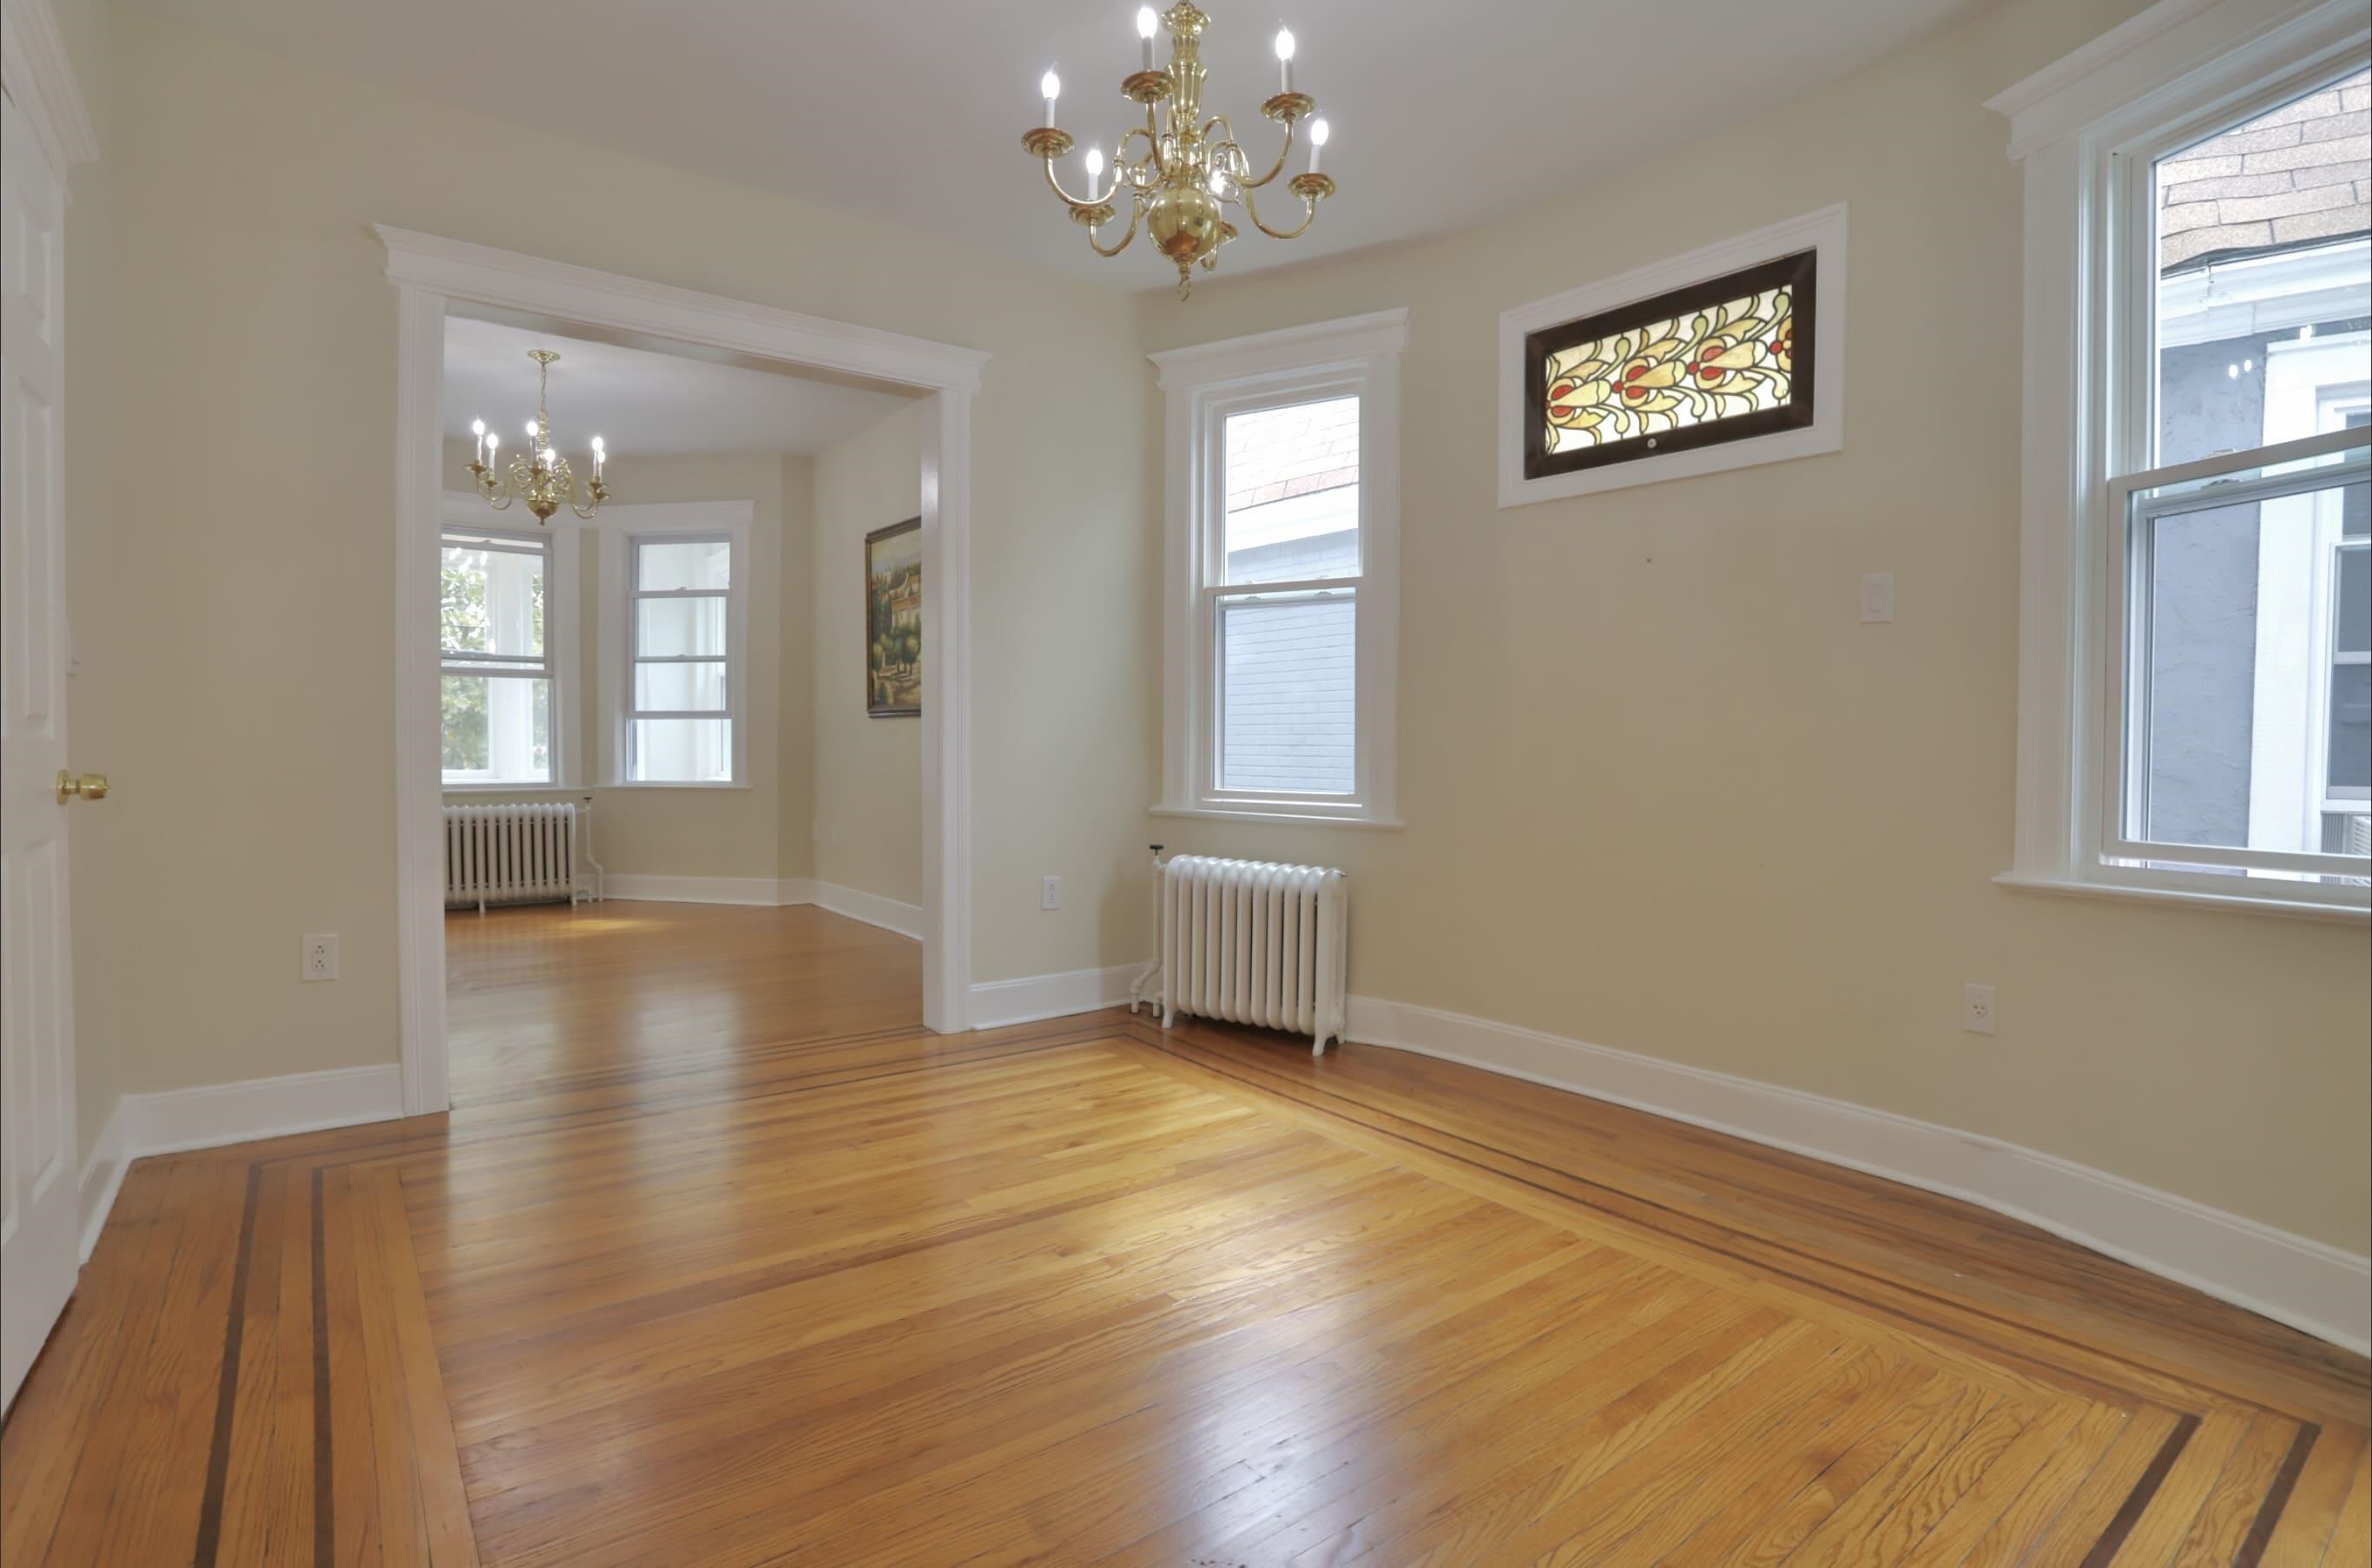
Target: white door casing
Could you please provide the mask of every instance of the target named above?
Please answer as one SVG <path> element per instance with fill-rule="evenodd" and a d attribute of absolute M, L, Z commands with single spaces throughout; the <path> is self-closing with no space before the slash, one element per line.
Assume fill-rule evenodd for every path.
<path fill-rule="evenodd" d="M 76 1151 L 66 817 L 54 781 L 67 768 L 65 698 L 68 639 L 65 615 L 62 459 L 64 183 L 15 96 L 0 100 L 0 1408 L 12 1400 L 76 1283 L 78 1271 Z"/>

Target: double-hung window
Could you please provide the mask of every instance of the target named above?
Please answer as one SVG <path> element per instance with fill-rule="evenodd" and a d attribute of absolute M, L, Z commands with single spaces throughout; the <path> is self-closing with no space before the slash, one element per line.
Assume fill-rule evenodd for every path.
<path fill-rule="evenodd" d="M 553 651 L 555 613 L 547 591 L 554 577 L 551 535 L 471 528 L 448 524 L 441 548 L 440 642 L 443 784 L 448 787 L 548 785 L 560 783 L 557 727 L 563 712 Z"/>
<path fill-rule="evenodd" d="M 1163 811 L 1375 823 L 1393 820 L 1393 715 L 1397 615 L 1397 357 L 1406 340 L 1403 311 L 1156 354 L 1170 409 Z"/>
<path fill-rule="evenodd" d="M 2156 30 L 2060 66 L 2005 98 L 2027 163 L 2028 216 L 2046 242 L 2029 249 L 2027 477 L 2018 864 L 2007 879 L 2300 910 L 2363 911 L 2372 844 L 2372 244 L 2363 196 L 2372 179 L 2363 130 L 2372 83 L 2362 8 L 2330 4 L 2267 24 L 2268 8 L 2227 0 L 2213 6 L 2143 14 Z"/>
<path fill-rule="evenodd" d="M 733 668 L 735 552 L 730 535 L 638 537 L 629 539 L 628 624 L 632 640 L 630 701 L 626 726 L 628 779 L 635 783 L 729 783 L 735 781 L 734 713 L 738 672 Z"/>

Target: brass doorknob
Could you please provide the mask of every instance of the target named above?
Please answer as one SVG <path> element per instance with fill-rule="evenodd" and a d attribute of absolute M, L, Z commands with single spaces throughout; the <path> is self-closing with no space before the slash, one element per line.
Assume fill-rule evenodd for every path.
<path fill-rule="evenodd" d="M 87 773 L 77 776 L 62 770 L 57 775 L 56 789 L 58 801 L 63 805 L 76 796 L 94 801 L 104 798 L 109 792 L 110 785 L 106 775 L 99 773 Z"/>

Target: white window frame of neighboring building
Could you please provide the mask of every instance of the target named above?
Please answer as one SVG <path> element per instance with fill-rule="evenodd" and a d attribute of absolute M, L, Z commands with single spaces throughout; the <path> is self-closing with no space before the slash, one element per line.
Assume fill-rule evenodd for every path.
<path fill-rule="evenodd" d="M 600 747 L 605 787 L 640 789 L 747 789 L 751 787 L 749 762 L 750 715 L 748 662 L 749 606 L 754 500 L 605 506 L 589 526 L 599 531 L 601 619 L 599 676 Z M 635 595 L 634 546 L 638 542 L 700 539 L 729 540 L 729 583 L 727 594 L 727 711 L 731 731 L 731 779 L 701 781 L 645 781 L 633 778 L 632 721 L 641 715 L 633 711 L 634 647 L 633 605 Z"/>
<path fill-rule="evenodd" d="M 564 527 L 520 526 L 508 517 L 499 517 L 499 526 L 488 526 L 488 504 L 474 493 L 446 493 L 440 503 L 440 523 L 446 531 L 532 543 L 541 540 L 546 549 L 544 677 L 550 681 L 549 747 L 554 777 L 543 784 L 444 777 L 441 787 L 447 793 L 530 793 L 569 790 L 583 778 L 578 741 L 576 676 L 579 668 L 577 617 L 578 538 L 575 529 Z M 440 644 L 440 674 L 471 672 L 443 667 Z"/>
<path fill-rule="evenodd" d="M 2114 834 L 2124 793 L 2125 498 L 2134 490 L 2232 466 L 2227 458 L 2153 472 L 2152 292 L 2128 284 L 2133 244 L 2155 246 L 2154 161 L 2358 68 L 2372 45 L 2372 27 L 2359 0 L 2165 0 L 1990 101 L 2011 121 L 2010 156 L 2024 167 L 2025 278 L 2017 837 L 2007 886 L 2355 920 L 2366 912 L 2366 888 L 2337 881 L 2350 863 L 2333 856 L 2121 847 Z M 2305 446 L 2323 458 L 2361 443 L 2320 436 Z"/>
<path fill-rule="evenodd" d="M 2299 500 L 2312 510 L 2311 527 L 2304 530 L 2261 528 L 2251 781 L 2273 781 L 2273 787 L 2251 790 L 2250 842 L 2318 853 L 2326 812 L 2372 811 L 2372 799 L 2333 795 L 2329 786 L 2329 721 L 2332 669 L 2342 657 L 2336 651 L 2336 598 L 2343 508 L 2338 493 L 2329 491 Z M 2296 440 L 2345 428 L 2347 415 L 2372 405 L 2372 385 L 2362 376 L 2344 383 L 2336 377 L 2362 369 L 2372 352 L 2372 332 L 2358 331 L 2324 338 L 2273 343 L 2266 349 L 2264 434 L 2265 441 Z M 2309 630 L 2304 648 L 2285 646 L 2281 628 L 2303 624 Z"/>
<path fill-rule="evenodd" d="M 1396 828 L 1396 762 L 1399 516 L 1399 361 L 1408 338 L 1404 308 L 1152 354 L 1166 399 L 1162 797 L 1154 814 Z M 1361 571 L 1357 577 L 1327 579 L 1324 586 L 1356 593 L 1354 789 L 1344 796 L 1221 790 L 1216 774 L 1219 687 L 1216 624 L 1224 520 L 1224 430 L 1228 415 L 1350 395 L 1360 398 L 1359 517 Z M 1262 591 L 1285 592 L 1311 584 L 1258 584 Z"/>

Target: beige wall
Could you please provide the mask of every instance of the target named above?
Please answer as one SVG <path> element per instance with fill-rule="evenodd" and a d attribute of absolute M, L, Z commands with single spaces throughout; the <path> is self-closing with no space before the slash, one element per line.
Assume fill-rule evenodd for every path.
<path fill-rule="evenodd" d="M 397 1060 L 394 913 L 392 521 L 396 302 L 368 225 L 388 223 L 979 348 L 993 354 L 974 412 L 976 734 L 1019 739 L 975 757 L 976 887 L 975 979 L 989 980 L 1121 962 L 1144 946 L 1132 870 L 1149 770 L 1114 725 L 1155 682 L 1137 608 L 1108 587 L 1140 581 L 1152 558 L 1149 430 L 1126 297 L 901 232 L 302 67 L 137 11 L 110 7 L 73 32 L 80 69 L 110 84 L 103 157 L 76 171 L 70 259 L 72 607 L 84 663 L 73 694 L 77 753 L 116 778 L 116 796 L 76 824 L 74 847 L 87 1126 L 94 1132 L 112 1095 Z M 296 940 L 308 930 L 343 935 L 343 979 L 298 984 Z M 1040 917 L 1037 876 L 1065 873 L 1073 908 Z M 1101 649 L 1089 691 L 1066 678 L 1083 634 Z"/>
<path fill-rule="evenodd" d="M 1159 837 L 1187 846 L 1329 861 L 1355 871 L 1353 988 L 1789 1086 L 2010 1139 L 2363 1253 L 2367 1246 L 2367 941 L 2357 926 L 2058 899 L 1994 886 L 2011 858 L 2018 507 L 2020 180 L 1984 99 L 2138 9 L 2132 0 L 2018 0 L 1745 127 L 1508 219 L 1427 244 L 1139 301 L 1140 335 L 1150 350 L 1397 306 L 1413 308 L 1404 385 L 1399 833 L 1159 822 Z M 1494 490 L 1495 324 L 1500 310 L 1841 200 L 1852 203 L 1845 451 L 1839 455 L 1501 511 Z M 1856 623 L 1858 577 L 1870 570 L 1898 575 L 1900 618 L 1888 627 Z M 1998 984 L 2000 1034 L 1982 1040 L 1957 1028 L 1961 984 Z"/>
<path fill-rule="evenodd" d="M 616 514 L 587 523 L 558 515 L 547 526 L 573 530 L 579 538 L 578 656 L 571 710 L 584 776 L 574 787 L 551 791 L 505 789 L 499 798 L 595 796 L 594 851 L 608 873 L 768 879 L 808 875 L 805 823 L 810 768 L 807 718 L 806 568 L 788 565 L 808 553 L 809 459 L 789 453 L 619 456 L 612 478 L 618 505 L 752 501 L 750 552 L 747 778 L 740 788 L 615 787 L 590 783 L 602 777 L 599 670 L 613 652 L 601 640 L 602 604 L 624 587 L 600 579 L 600 537 L 605 528 L 619 526 Z M 469 489 L 467 442 L 447 443 L 447 489 Z M 492 798 L 483 793 L 449 792 L 448 802 Z M 785 711 L 796 674 L 799 700 Z"/>
<path fill-rule="evenodd" d="M 922 409 L 904 409 L 818 453 L 813 462 L 811 704 L 813 718 L 813 863 L 818 879 L 912 905 L 921 901 L 921 718 L 868 716 L 865 701 L 866 603 L 862 594 L 866 533 L 920 515 Z M 925 649 L 925 705 L 930 702 Z"/>

